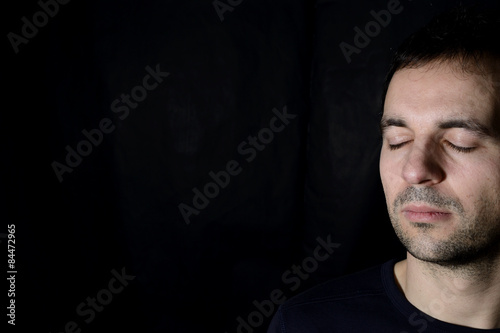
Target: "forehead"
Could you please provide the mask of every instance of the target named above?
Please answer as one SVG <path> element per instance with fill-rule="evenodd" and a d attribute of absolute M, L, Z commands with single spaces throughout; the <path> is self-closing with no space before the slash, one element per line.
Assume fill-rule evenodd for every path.
<path fill-rule="evenodd" d="M 446 119 L 452 117 L 471 117 L 492 123 L 495 111 L 498 106 L 498 91 L 495 86 L 495 77 L 491 74 L 484 74 L 469 72 L 465 73 L 455 65 L 447 63 L 432 63 L 416 68 L 407 68 L 397 71 L 394 75 L 389 85 L 384 106 L 384 117 L 395 117 L 419 121 L 435 119 Z"/>

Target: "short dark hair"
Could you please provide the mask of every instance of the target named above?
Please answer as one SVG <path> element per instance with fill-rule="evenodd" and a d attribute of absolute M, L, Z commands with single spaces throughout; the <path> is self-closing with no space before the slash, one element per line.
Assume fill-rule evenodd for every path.
<path fill-rule="evenodd" d="M 399 70 L 406 68 L 417 68 L 433 62 L 449 62 L 456 63 L 462 71 L 466 72 L 475 67 L 479 69 L 484 68 L 486 59 L 491 56 L 495 59 L 500 59 L 500 13 L 499 9 L 480 10 L 477 6 L 471 7 L 460 6 L 443 13 L 433 19 L 425 26 L 406 39 L 400 46 L 394 55 L 383 87 L 382 104 L 382 111 L 389 84 L 394 74 Z"/>

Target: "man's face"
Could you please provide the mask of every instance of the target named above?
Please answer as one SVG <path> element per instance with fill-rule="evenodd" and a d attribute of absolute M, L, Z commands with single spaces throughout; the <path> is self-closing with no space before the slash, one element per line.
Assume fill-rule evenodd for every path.
<path fill-rule="evenodd" d="M 455 265 L 476 261 L 481 255 L 499 255 L 500 233 L 500 120 L 498 112 L 498 90 L 494 89 L 498 84 L 493 75 L 465 74 L 456 69 L 453 64 L 446 63 L 438 64 L 432 63 L 418 68 L 401 70 L 395 73 L 390 83 L 385 102 L 382 122 L 383 140 L 380 162 L 380 173 L 392 224 L 398 236 L 409 252 L 416 258 L 427 261 Z"/>

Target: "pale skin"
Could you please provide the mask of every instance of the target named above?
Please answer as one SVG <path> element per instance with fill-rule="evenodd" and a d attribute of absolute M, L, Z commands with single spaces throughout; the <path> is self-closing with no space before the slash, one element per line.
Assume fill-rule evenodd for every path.
<path fill-rule="evenodd" d="M 397 282 L 409 302 L 425 313 L 439 320 L 463 326 L 484 329 L 500 328 L 500 99 L 498 64 L 494 74 L 477 73 L 464 73 L 451 62 L 434 63 L 419 67 L 403 69 L 396 72 L 391 81 L 386 97 L 382 122 L 383 140 L 380 161 L 381 178 L 392 223 L 408 250 L 407 259 L 396 263 L 394 271 Z"/>

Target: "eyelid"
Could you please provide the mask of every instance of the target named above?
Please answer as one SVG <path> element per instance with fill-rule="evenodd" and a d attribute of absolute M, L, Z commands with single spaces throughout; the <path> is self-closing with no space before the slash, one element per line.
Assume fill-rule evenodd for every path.
<path fill-rule="evenodd" d="M 458 146 L 454 144 L 449 141 L 445 141 L 445 144 L 454 150 L 463 153 L 468 153 L 472 151 L 478 147 L 466 147 Z"/>
<path fill-rule="evenodd" d="M 402 134 L 395 134 L 388 136 L 385 137 L 385 139 L 389 145 L 390 146 L 401 146 L 405 143 L 409 141 L 413 140 L 413 137 L 410 135 L 406 133 Z"/>
<path fill-rule="evenodd" d="M 458 152 L 465 153 L 471 152 L 478 147 L 479 143 L 478 137 L 473 133 L 467 130 L 463 131 L 462 129 L 453 129 L 449 131 L 449 134 L 446 134 L 444 138 L 444 144 L 449 147 Z"/>
<path fill-rule="evenodd" d="M 388 144 L 390 150 L 396 150 L 402 147 L 410 142 L 410 140 L 406 141 L 404 141 L 400 143 L 394 144 Z"/>
<path fill-rule="evenodd" d="M 409 141 L 413 140 L 412 136 L 406 130 L 406 128 L 403 128 L 391 126 L 386 128 L 384 132 L 384 139 L 387 143 L 388 147 L 391 151 L 396 150 L 406 145 Z"/>

